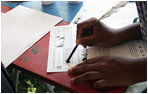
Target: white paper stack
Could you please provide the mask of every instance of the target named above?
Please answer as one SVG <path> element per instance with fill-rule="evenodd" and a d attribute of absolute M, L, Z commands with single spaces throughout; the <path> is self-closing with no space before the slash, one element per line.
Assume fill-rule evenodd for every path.
<path fill-rule="evenodd" d="M 24 7 L 20 5 L 6 13 L 1 15 L 1 20 L 2 18 L 1 25 L 1 32 L 2 36 L 1 45 L 1 58 L 4 65 L 6 67 L 22 54 L 24 52 L 29 48 L 36 42 L 46 34 L 49 32 L 49 28 L 52 27 L 58 23 L 63 19 L 61 18 L 44 13 L 39 11 Z"/>

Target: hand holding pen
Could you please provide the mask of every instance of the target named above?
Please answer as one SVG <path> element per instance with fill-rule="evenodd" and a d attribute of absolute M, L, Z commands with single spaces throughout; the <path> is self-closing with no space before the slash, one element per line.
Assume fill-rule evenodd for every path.
<path fill-rule="evenodd" d="M 66 61 L 66 63 L 70 63 L 70 60 L 72 56 L 76 50 L 78 46 L 79 45 L 83 45 L 84 48 L 86 48 L 86 46 L 90 46 L 98 42 L 96 41 L 98 40 L 97 37 L 98 37 L 96 33 L 98 31 L 95 31 L 96 25 L 98 24 L 98 20 L 94 18 L 92 18 L 90 19 L 85 21 L 77 25 L 77 29 L 76 44 L 77 44 L 72 51 L 70 55 Z"/>
<path fill-rule="evenodd" d="M 114 36 L 113 36 L 115 33 L 113 29 L 112 31 L 112 29 L 108 27 L 99 20 L 101 20 L 109 17 L 113 14 L 118 12 L 120 8 L 121 8 L 127 5 L 128 3 L 128 1 L 121 1 L 121 2 L 114 6 L 108 11 L 104 14 L 98 19 L 94 18 L 89 19 L 83 22 L 78 24 L 77 29 L 77 38 L 76 43 L 79 44 L 83 45 L 84 47 L 87 46 L 93 45 L 97 43 L 99 43 L 105 46 L 112 46 L 113 44 L 117 44 L 113 42 L 115 42 Z"/>
<path fill-rule="evenodd" d="M 117 36 L 117 30 L 113 29 L 112 29 L 108 27 L 100 21 L 100 20 L 108 17 L 115 13 L 122 7 L 126 6 L 128 2 L 129 1 L 123 1 L 119 3 L 115 6 L 114 6 L 108 11 L 104 14 L 98 19 L 94 18 L 89 19 L 83 22 L 78 24 L 77 27 L 77 38 L 76 42 L 77 44 L 72 51 L 69 57 L 66 61 L 67 63 L 71 62 L 69 61 L 73 54 L 77 48 L 79 44 L 83 45 L 84 47 L 89 46 L 91 46 L 95 44 L 99 43 L 99 45 L 106 46 L 111 46 L 118 43 L 119 42 L 123 40 L 119 40 L 119 36 L 118 38 L 114 37 Z M 120 37 L 120 34 L 119 35 Z"/>
<path fill-rule="evenodd" d="M 81 41 L 78 39 L 83 38 L 84 38 L 93 34 L 93 29 L 95 25 L 94 22 L 95 24 L 95 21 L 90 23 L 94 24 L 94 26 L 90 25 L 88 28 L 87 26 L 85 27 L 81 27 L 81 24 L 83 26 L 83 23 L 86 23 L 84 22 L 77 25 L 77 35 L 76 44 L 70 55 L 66 61 L 66 63 L 70 63 L 70 60 L 72 56 L 76 50 L 79 44 L 82 45 L 84 46 L 82 47 L 86 48 L 87 45 L 85 45 L 81 44 Z M 86 58 L 83 59 L 88 60 Z"/>
<path fill-rule="evenodd" d="M 79 45 L 83 45 L 83 47 L 96 45 L 97 44 L 104 46 L 108 46 L 107 47 L 114 45 L 115 43 L 116 45 L 117 39 L 118 38 L 114 37 L 116 33 L 114 33 L 114 30 L 108 27 L 103 23 L 99 20 L 95 18 L 91 18 L 83 22 L 78 24 L 77 26 L 77 30 L 76 43 L 77 44 L 72 51 L 69 57 L 66 61 L 68 63 L 69 63 L 71 58 L 78 46 Z"/>
<path fill-rule="evenodd" d="M 107 26 L 99 20 L 95 18 L 91 18 L 83 22 L 78 24 L 77 27 L 77 31 L 76 44 L 81 45 L 85 46 L 84 47 L 88 46 L 92 46 L 98 44 L 104 46 L 110 46 L 114 45 L 114 44 L 116 40 L 116 38 L 114 36 L 115 32 L 114 34 L 115 31 Z"/>

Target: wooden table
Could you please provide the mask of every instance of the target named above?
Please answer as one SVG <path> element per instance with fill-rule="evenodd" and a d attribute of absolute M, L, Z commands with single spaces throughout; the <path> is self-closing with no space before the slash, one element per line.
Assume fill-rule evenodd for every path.
<path fill-rule="evenodd" d="M 70 79 L 75 75 L 71 75 L 66 72 L 52 73 L 47 73 L 46 71 L 47 67 L 48 49 L 49 45 L 49 41 L 50 33 L 48 33 L 41 39 L 25 52 L 10 65 L 12 65 L 16 67 L 18 69 L 25 72 L 29 73 L 35 77 L 36 77 L 44 81 L 54 85 L 58 87 L 62 88 L 67 91 L 70 92 L 88 93 L 95 93 L 100 92 L 113 93 L 119 92 L 119 93 L 124 91 L 125 89 L 125 87 L 118 87 L 108 88 L 104 88 L 97 90 L 93 89 L 90 83 L 91 82 L 84 83 L 79 85 L 71 84 Z M 1 9 L 1 11 L 5 13 L 13 8 L 17 6 L 17 4 L 11 4 L 4 2 L 2 2 Z M 70 19 L 66 19 L 62 22 L 57 25 L 68 25 L 71 20 L 81 7 L 83 4 L 81 3 L 78 5 L 75 5 L 78 7 L 79 6 L 79 9 L 77 8 L 77 11 L 71 12 L 74 14 L 69 16 L 71 16 Z M 70 6 L 71 6 L 72 9 L 69 10 L 73 10 L 74 4 L 73 7 L 68 3 L 64 2 L 56 2 L 55 4 L 59 4 L 60 5 L 61 7 L 66 5 L 67 7 Z M 54 5 L 50 6 L 50 7 L 54 8 L 55 7 Z M 25 2 L 25 3 L 27 7 L 27 3 L 27 2 Z M 44 6 L 42 7 L 46 7 L 48 6 Z M 56 13 L 52 13 L 50 14 L 54 14 Z M 64 17 L 64 13 L 62 16 Z M 28 3 L 30 4 L 30 2 L 29 1 Z M 44 8 L 43 10 L 45 11 Z M 61 5 L 60 4 L 61 3 Z"/>

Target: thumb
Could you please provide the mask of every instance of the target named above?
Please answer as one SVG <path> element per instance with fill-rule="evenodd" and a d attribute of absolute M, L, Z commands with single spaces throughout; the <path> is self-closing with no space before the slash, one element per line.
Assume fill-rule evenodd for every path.
<path fill-rule="evenodd" d="M 97 41 L 96 37 L 97 39 L 96 35 L 92 35 L 92 36 L 83 37 L 79 39 L 79 44 L 82 44 L 84 46 L 89 46 L 97 43 Z"/>

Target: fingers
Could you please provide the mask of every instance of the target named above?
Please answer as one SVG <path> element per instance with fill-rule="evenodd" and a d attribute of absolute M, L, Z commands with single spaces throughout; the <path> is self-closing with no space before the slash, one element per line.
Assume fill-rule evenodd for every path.
<path fill-rule="evenodd" d="M 98 64 L 102 62 L 101 60 L 102 60 L 105 58 L 102 56 L 98 57 L 96 57 L 88 60 L 85 62 L 83 62 L 79 64 L 68 70 L 68 73 L 83 73 L 89 71 L 98 70 L 102 68 L 102 64 Z"/>
<path fill-rule="evenodd" d="M 69 73 L 75 73 L 79 74 L 90 71 L 94 71 L 98 69 L 95 64 L 83 64 L 85 65 L 76 66 L 68 70 Z"/>
<path fill-rule="evenodd" d="M 108 86 L 107 85 L 107 84 L 106 80 L 102 79 L 97 81 L 93 84 L 94 89 L 95 88 L 98 89 L 104 87 Z"/>
<path fill-rule="evenodd" d="M 85 62 L 83 62 L 79 64 L 68 70 L 69 73 L 82 73 L 93 69 L 94 71 L 94 67 L 95 67 L 97 66 L 92 64 L 97 62 L 99 58 L 97 57 L 95 58 L 90 59 Z"/>
<path fill-rule="evenodd" d="M 81 26 L 77 25 L 77 35 L 76 40 L 76 44 L 81 44 L 79 40 L 82 36 L 83 31 Z"/>
<path fill-rule="evenodd" d="M 91 72 L 87 72 L 80 75 L 76 77 L 71 79 L 71 82 L 76 84 L 79 83 L 80 83 L 91 80 L 101 79 L 102 77 L 98 71 L 89 71 Z"/>
<path fill-rule="evenodd" d="M 99 59 L 99 57 L 94 57 L 96 58 L 88 59 L 88 60 L 77 65 L 75 66 L 80 66 L 85 64 L 89 64 L 96 63 Z"/>
<path fill-rule="evenodd" d="M 85 37 L 81 37 L 83 38 L 78 39 L 80 45 L 81 44 L 84 46 L 89 46 L 93 45 L 97 43 L 97 38 L 96 40 L 97 36 L 98 35 L 94 34 L 93 35 Z"/>
<path fill-rule="evenodd" d="M 93 23 L 94 24 L 97 20 L 96 18 L 92 18 L 90 19 L 89 19 L 83 22 L 78 24 L 77 27 L 77 33 L 76 42 L 77 44 L 81 44 L 80 38 L 81 39 L 83 36 L 84 38 L 83 33 L 85 33 L 85 30 L 91 27 Z"/>

